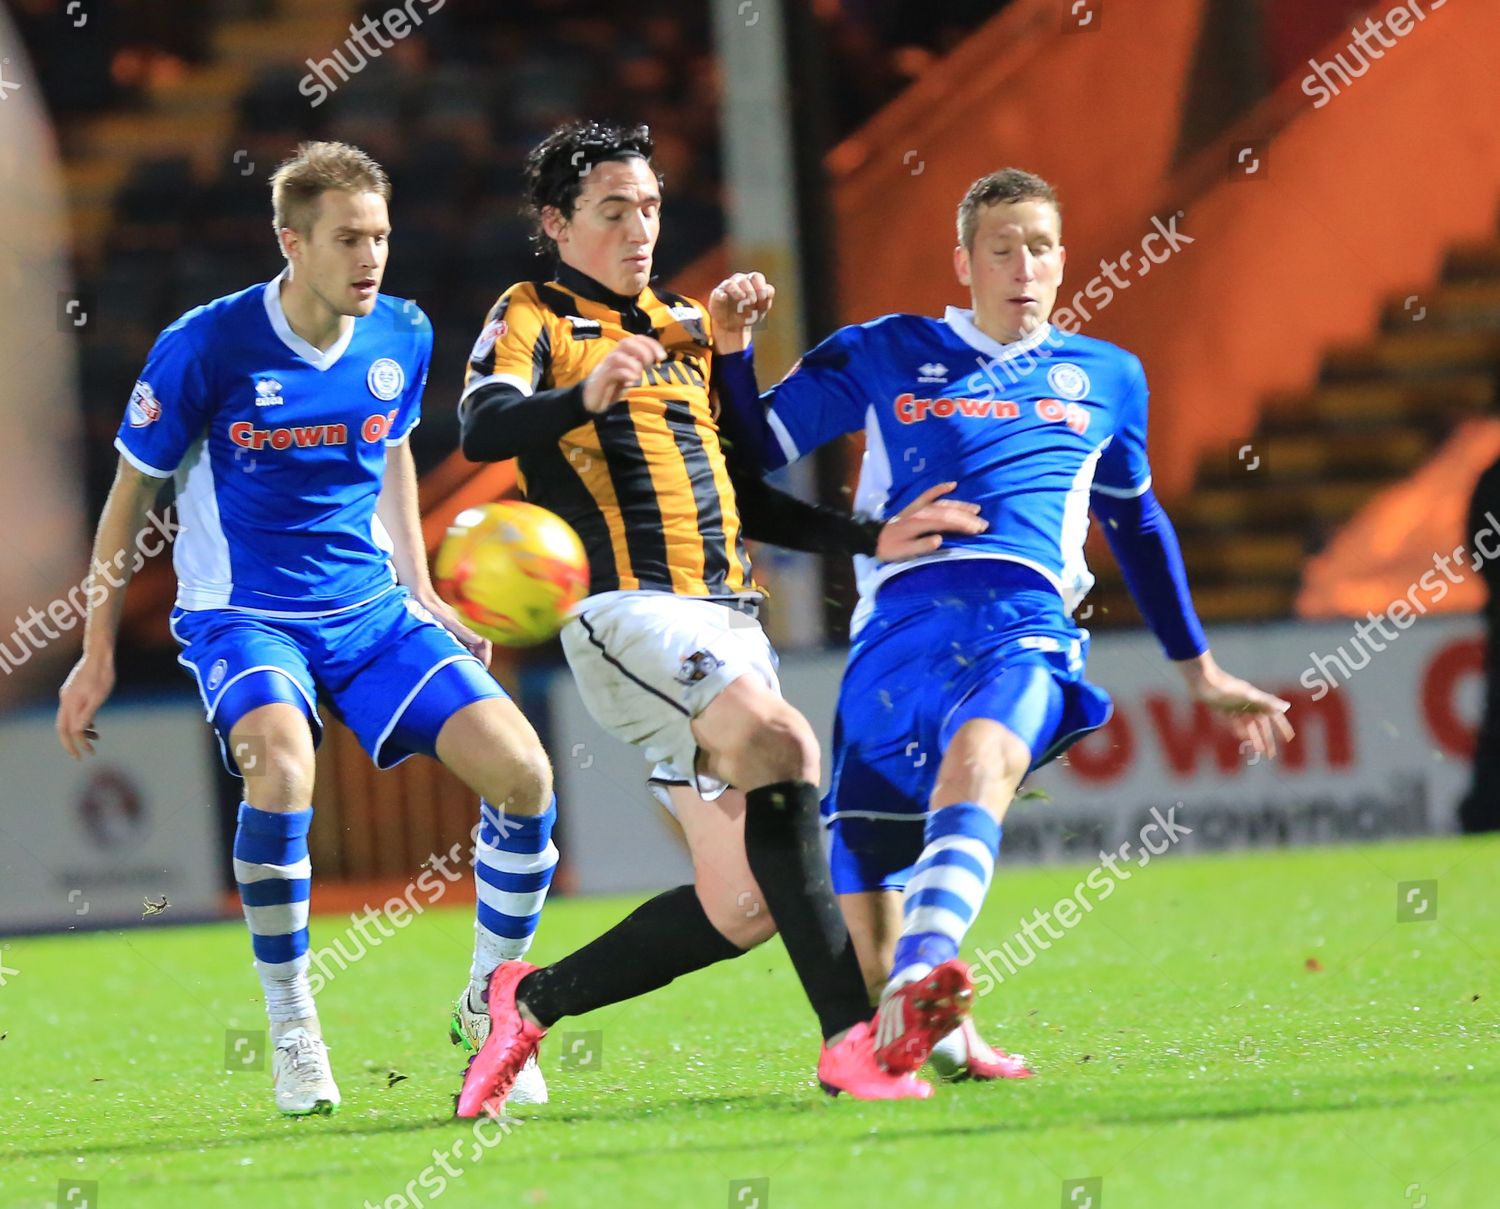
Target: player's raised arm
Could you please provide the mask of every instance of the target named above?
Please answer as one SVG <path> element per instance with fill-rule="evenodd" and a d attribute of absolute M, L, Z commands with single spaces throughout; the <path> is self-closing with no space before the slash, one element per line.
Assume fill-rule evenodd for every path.
<path fill-rule="evenodd" d="M 94 718 L 114 688 L 115 645 L 126 589 L 141 560 L 136 542 L 164 479 L 141 471 L 122 455 L 97 528 L 92 551 L 91 571 L 86 583 L 87 608 L 82 654 L 62 685 L 56 726 L 63 749 L 76 759 L 93 752 Z"/>
<path fill-rule="evenodd" d="M 797 362 L 782 381 L 762 395 L 758 391 L 751 347 L 735 353 L 716 353 L 712 377 L 721 408 L 720 423 L 762 469 L 776 469 L 803 456 L 827 442 L 863 427 L 869 392 L 863 380 L 858 355 L 866 333 L 865 327 L 848 327 L 835 332 Z"/>

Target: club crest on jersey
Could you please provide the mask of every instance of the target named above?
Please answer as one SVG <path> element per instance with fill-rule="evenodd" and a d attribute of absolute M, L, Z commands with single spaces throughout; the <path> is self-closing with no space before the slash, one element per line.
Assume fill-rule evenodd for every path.
<path fill-rule="evenodd" d="M 285 401 L 282 395 L 283 388 L 281 383 L 273 378 L 260 378 L 255 382 L 256 406 L 261 407 L 280 405 Z"/>
<path fill-rule="evenodd" d="M 573 316 L 569 316 L 572 337 L 576 340 L 597 339 L 602 335 L 602 326 L 600 320 Z"/>
<path fill-rule="evenodd" d="M 724 666 L 723 662 L 707 650 L 698 650 L 684 659 L 675 678 L 678 683 L 687 687 L 700 682 L 715 670 Z"/>
<path fill-rule="evenodd" d="M 1071 363 L 1064 362 L 1050 367 L 1047 374 L 1048 387 L 1057 395 L 1068 400 L 1081 400 L 1088 394 L 1091 386 L 1090 379 L 1084 370 Z"/>
<path fill-rule="evenodd" d="M 374 396 L 383 401 L 391 401 L 398 397 L 404 385 L 404 372 L 399 364 L 391 358 L 381 358 L 372 363 L 367 374 L 367 383 Z"/>
<path fill-rule="evenodd" d="M 671 304 L 668 309 L 673 320 L 680 324 L 697 345 L 706 346 L 709 342 L 705 331 L 701 314 L 698 309 L 690 304 Z"/>
<path fill-rule="evenodd" d="M 135 383 L 129 402 L 127 412 L 130 425 L 136 428 L 146 427 L 160 419 L 162 414 L 162 406 L 155 396 L 151 385 L 146 380 L 139 380 Z"/>

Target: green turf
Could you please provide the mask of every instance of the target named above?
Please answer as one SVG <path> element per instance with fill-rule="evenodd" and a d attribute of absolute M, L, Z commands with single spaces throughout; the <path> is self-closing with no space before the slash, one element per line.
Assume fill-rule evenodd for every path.
<path fill-rule="evenodd" d="M 8 970 L 0 1011 L 0 1206 L 51 1206 L 63 1180 L 98 1181 L 89 1209 L 397 1205 L 473 1206 L 725 1206 L 766 1209 L 833 1206 L 1060 1206 L 1069 1178 L 1102 1178 L 1094 1209 L 1202 1207 L 1473 1209 L 1500 1204 L 1500 1059 L 1494 938 L 1500 933 L 1500 841 L 1439 842 L 1158 862 L 1134 875 L 1035 961 L 977 1004 L 976 1017 L 992 1039 L 1032 1057 L 1039 1077 L 1025 1084 L 947 1086 L 929 1103 L 865 1105 L 826 1099 L 813 1084 L 814 1029 L 778 943 L 638 1001 L 559 1026 L 542 1051 L 554 1099 L 485 1149 L 449 1114 L 460 1063 L 445 1037 L 448 1004 L 467 972 L 469 913 L 433 908 L 337 978 L 320 999 L 345 1106 L 333 1119 L 284 1120 L 272 1113 L 268 1073 L 224 1071 L 225 1030 L 263 1028 L 243 929 L 232 924 L 14 940 L 0 954 Z M 990 947 L 1011 938 L 1021 915 L 1071 893 L 1079 869 L 1003 871 L 972 941 Z M 629 906 L 620 900 L 556 901 L 545 916 L 537 956 L 553 957 L 594 934 Z M 1396 882 L 1437 879 L 1437 921 L 1396 923 Z M 601 1031 L 599 1061 L 576 1069 L 558 1067 L 567 1032 Z M 327 942 L 343 922 L 316 919 L 313 943 Z M 432 1161 L 457 1142 L 454 1180 Z M 736 1196 L 734 1180 L 769 1180 Z"/>

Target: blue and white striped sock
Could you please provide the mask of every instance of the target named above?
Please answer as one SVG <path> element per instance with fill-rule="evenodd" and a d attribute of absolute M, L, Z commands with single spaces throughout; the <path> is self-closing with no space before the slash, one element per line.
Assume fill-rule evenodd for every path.
<path fill-rule="evenodd" d="M 929 814 L 924 830 L 925 846 L 903 896 L 903 930 L 896 947 L 891 983 L 897 986 L 958 955 L 959 945 L 982 905 L 1000 848 L 1001 830 L 999 823 L 980 805 L 964 802 L 941 808 Z"/>
<path fill-rule="evenodd" d="M 233 866 L 273 1032 L 278 1024 L 315 1017 L 316 1010 L 308 979 L 308 917 L 311 873 L 307 837 L 312 811 L 266 812 L 241 802 L 233 851 Z"/>
<path fill-rule="evenodd" d="M 481 822 L 475 846 L 475 875 L 477 902 L 471 984 L 475 999 L 479 998 L 496 966 L 505 960 L 521 958 L 530 948 L 559 854 L 551 838 L 557 814 L 555 795 L 544 813 L 536 816 L 506 815 L 488 802 L 481 801 Z"/>

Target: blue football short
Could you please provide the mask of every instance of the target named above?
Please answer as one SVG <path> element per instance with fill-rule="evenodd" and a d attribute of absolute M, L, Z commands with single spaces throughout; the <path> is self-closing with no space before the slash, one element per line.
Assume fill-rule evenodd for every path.
<path fill-rule="evenodd" d="M 316 706 L 319 694 L 350 729 L 379 768 L 390 768 L 416 752 L 433 756 L 440 728 L 456 711 L 475 701 L 508 695 L 474 656 L 403 588 L 397 586 L 371 602 L 327 616 L 308 618 L 269 617 L 229 609 L 173 610 L 170 629 L 183 649 L 177 660 L 194 674 L 211 724 L 218 735 L 225 766 L 233 774 L 240 775 L 228 741 L 231 730 L 249 711 L 278 701 L 304 710 L 317 744 L 324 728 Z"/>
<path fill-rule="evenodd" d="M 835 890 L 840 893 L 903 888 L 924 845 L 923 828 L 939 765 L 955 732 L 972 718 L 994 719 L 1018 736 L 1033 753 L 1032 769 L 1046 763 L 1084 735 L 1107 722 L 1112 709 L 1107 693 L 1082 679 L 1088 636 L 1074 625 L 1056 591 L 1038 573 L 1022 565 L 998 560 L 964 559 L 923 565 L 898 574 L 879 588 L 872 613 L 854 641 L 841 687 L 835 726 L 832 784 L 822 805 Z"/>

